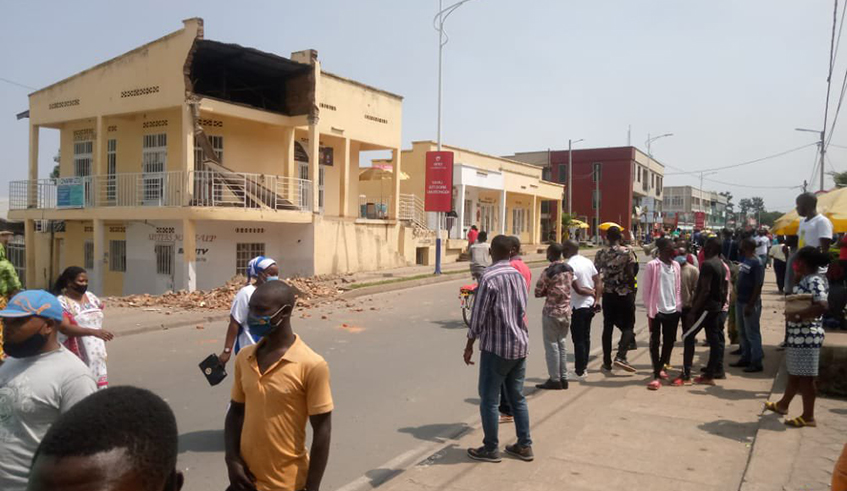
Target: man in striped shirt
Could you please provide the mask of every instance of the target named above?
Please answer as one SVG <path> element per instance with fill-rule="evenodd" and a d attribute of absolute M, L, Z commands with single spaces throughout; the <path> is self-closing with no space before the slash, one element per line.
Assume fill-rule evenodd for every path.
<path fill-rule="evenodd" d="M 480 341 L 480 369 L 479 380 L 480 410 L 484 434 L 483 447 L 468 449 L 468 454 L 472 459 L 490 462 L 500 462 L 498 433 L 499 427 L 498 407 L 501 384 L 505 384 L 513 412 L 518 440 L 517 444 L 505 446 L 505 452 L 526 461 L 533 460 L 527 406 L 523 391 L 528 343 L 528 330 L 524 320 L 527 301 L 526 283 L 522 275 L 509 264 L 511 244 L 509 237 L 500 234 L 492 240 L 490 249 L 493 264 L 486 269 L 479 282 L 464 357 L 465 364 L 472 365 L 473 345 L 478 337 Z"/>

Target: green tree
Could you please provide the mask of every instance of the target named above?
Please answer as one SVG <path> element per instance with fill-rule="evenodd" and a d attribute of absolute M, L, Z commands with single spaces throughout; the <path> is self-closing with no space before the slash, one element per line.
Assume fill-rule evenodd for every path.
<path fill-rule="evenodd" d="M 749 198 L 744 198 L 739 201 L 739 211 L 742 216 L 747 216 L 748 212 L 753 209 L 753 202 Z"/>
<path fill-rule="evenodd" d="M 750 199 L 751 205 L 751 211 L 755 214 L 762 213 L 766 211 L 763 198 L 759 197 L 754 197 Z"/>
<path fill-rule="evenodd" d="M 777 211 L 765 211 L 760 214 L 760 225 L 766 225 L 772 227 L 777 219 L 781 217 L 785 213 Z"/>
<path fill-rule="evenodd" d="M 838 188 L 847 187 L 847 172 L 831 172 L 830 175 L 833 179 L 834 182 Z"/>
<path fill-rule="evenodd" d="M 52 158 L 55 164 L 50 176 L 51 179 L 58 179 L 60 176 L 60 153 L 57 151 L 56 155 Z"/>

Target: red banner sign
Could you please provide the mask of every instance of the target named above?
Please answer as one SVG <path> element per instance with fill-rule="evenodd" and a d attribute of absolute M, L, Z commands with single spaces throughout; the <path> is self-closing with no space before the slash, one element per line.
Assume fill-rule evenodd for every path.
<path fill-rule="evenodd" d="M 694 213 L 695 217 L 695 223 L 694 228 L 703 230 L 705 227 L 706 216 L 705 212 L 696 212 Z"/>
<path fill-rule="evenodd" d="M 426 156 L 425 197 L 425 211 L 430 212 L 448 212 L 452 210 L 453 164 L 453 152 L 445 151 L 427 151 Z"/>

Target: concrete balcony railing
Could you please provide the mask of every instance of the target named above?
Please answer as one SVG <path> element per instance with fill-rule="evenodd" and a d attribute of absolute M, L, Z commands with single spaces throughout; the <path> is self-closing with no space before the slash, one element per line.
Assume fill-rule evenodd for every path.
<path fill-rule="evenodd" d="M 45 209 L 66 209 L 100 207 L 220 207 L 306 211 L 312 211 L 312 183 L 308 180 L 271 175 L 204 171 L 174 171 L 169 172 L 119 174 L 10 182 L 10 210 Z"/>

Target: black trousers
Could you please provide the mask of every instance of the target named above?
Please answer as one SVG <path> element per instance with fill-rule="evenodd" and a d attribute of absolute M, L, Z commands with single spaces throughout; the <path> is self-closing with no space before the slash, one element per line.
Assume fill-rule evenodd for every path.
<path fill-rule="evenodd" d="M 697 329 L 685 338 L 684 347 L 683 378 L 690 378 L 696 342 L 695 337 L 701 330 L 705 330 L 706 334 L 706 339 L 709 344 L 709 359 L 704 375 L 710 378 L 714 378 L 724 373 L 724 364 L 723 364 L 725 344 L 725 338 L 723 330 L 723 312 L 708 312 L 704 320 Z"/>
<path fill-rule="evenodd" d="M 615 327 L 621 330 L 621 336 L 616 357 L 617 359 L 626 360 L 628 348 L 634 339 L 635 309 L 635 292 L 627 295 L 621 295 L 611 292 L 606 292 L 603 296 L 603 314 L 604 318 L 602 338 L 604 363 L 607 366 L 611 365 L 612 335 Z"/>
<path fill-rule="evenodd" d="M 591 324 L 594 314 L 593 307 L 586 308 L 574 309 L 571 322 L 571 330 L 574 347 L 575 371 L 576 375 L 582 375 L 586 370 L 589 358 L 591 340 L 590 335 Z"/>
<path fill-rule="evenodd" d="M 774 272 L 776 276 L 776 280 L 779 291 L 784 291 L 785 278 L 786 268 L 786 262 L 778 259 L 773 259 L 773 266 Z"/>
<path fill-rule="evenodd" d="M 680 313 L 665 314 L 663 313 L 657 313 L 656 317 L 649 320 L 650 340 L 650 352 L 653 366 L 654 378 L 659 378 L 660 372 L 664 369 L 664 365 L 669 364 L 670 359 L 675 341 L 680 319 Z"/>

